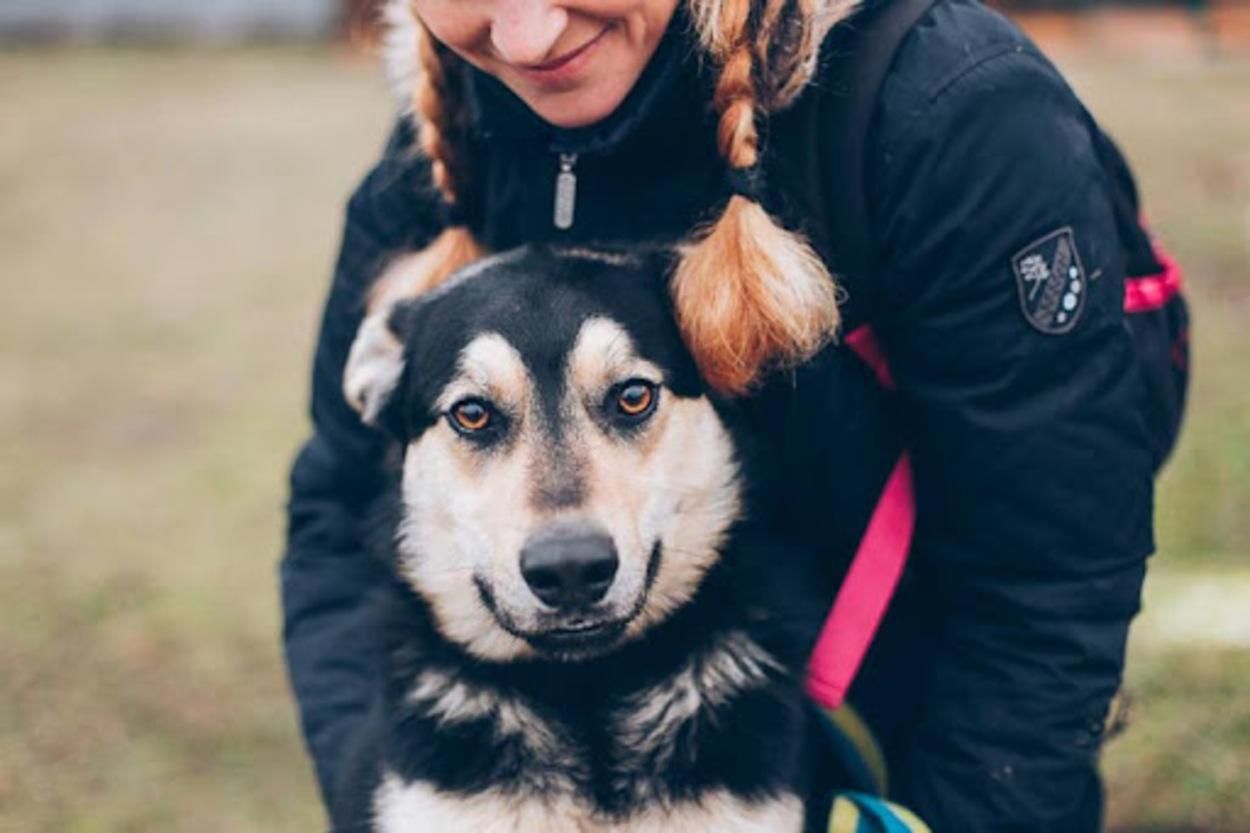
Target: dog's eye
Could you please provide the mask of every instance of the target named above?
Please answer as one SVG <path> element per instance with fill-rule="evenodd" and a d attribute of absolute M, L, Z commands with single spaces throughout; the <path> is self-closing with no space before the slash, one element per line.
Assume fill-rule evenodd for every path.
<path fill-rule="evenodd" d="M 654 408 L 658 397 L 656 387 L 651 383 L 635 380 L 626 383 L 618 388 L 615 395 L 615 406 L 620 415 L 634 421 L 642 419 L 650 415 Z"/>
<path fill-rule="evenodd" d="M 490 428 L 494 420 L 494 415 L 491 408 L 480 400 L 470 399 L 461 402 L 452 407 L 449 413 L 449 417 L 452 427 L 463 434 L 474 434 Z"/>

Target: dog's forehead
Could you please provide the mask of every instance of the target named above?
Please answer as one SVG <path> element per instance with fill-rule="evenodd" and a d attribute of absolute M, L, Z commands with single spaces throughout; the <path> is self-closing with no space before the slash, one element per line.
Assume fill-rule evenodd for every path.
<path fill-rule="evenodd" d="M 662 275 L 639 260 L 610 262 L 582 255 L 559 254 L 546 249 L 529 249 L 486 263 L 449 288 L 445 297 L 435 300 L 448 308 L 452 316 L 461 318 L 467 331 L 497 330 L 524 352 L 571 346 L 585 321 L 593 317 L 615 320 L 638 341 L 647 340 L 650 333 L 673 326 L 663 290 Z"/>
<path fill-rule="evenodd" d="M 664 275 L 658 266 L 643 260 L 607 259 L 581 254 L 563 254 L 543 249 L 526 249 L 476 265 L 422 303 L 415 315 L 409 337 L 420 374 L 430 386 L 447 383 L 467 347 L 485 334 L 495 334 L 509 344 L 527 367 L 543 370 L 564 365 L 573 346 L 620 350 L 623 342 L 631 352 L 662 369 L 669 384 L 692 393 L 700 386 L 692 361 L 681 340 L 669 304 Z M 602 335 L 615 331 L 627 336 L 614 345 Z M 583 336 L 589 332 L 599 336 L 589 342 Z"/>

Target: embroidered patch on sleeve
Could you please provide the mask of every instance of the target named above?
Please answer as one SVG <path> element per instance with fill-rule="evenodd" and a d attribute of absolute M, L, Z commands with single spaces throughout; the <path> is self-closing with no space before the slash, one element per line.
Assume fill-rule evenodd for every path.
<path fill-rule="evenodd" d="M 1070 331 L 1076 324 L 1083 310 L 1088 287 L 1087 275 L 1080 259 L 1073 230 L 1068 226 L 1049 234 L 1026 247 L 1014 257 L 1012 263 L 1022 310 L 1028 323 L 1042 333 L 1058 335 Z"/>

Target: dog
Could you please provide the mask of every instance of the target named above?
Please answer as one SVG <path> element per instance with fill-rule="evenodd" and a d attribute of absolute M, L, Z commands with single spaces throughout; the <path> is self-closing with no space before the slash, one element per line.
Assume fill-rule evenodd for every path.
<path fill-rule="evenodd" d="M 387 301 L 363 323 L 347 365 L 344 389 L 364 420 L 392 433 L 402 451 L 392 520 L 385 523 L 396 579 L 391 598 L 378 604 L 385 667 L 380 701 L 360 735 L 334 806 L 334 829 L 405 833 L 643 833 L 647 832 L 788 833 L 821 829 L 813 772 L 813 712 L 801 692 L 804 663 L 822 609 L 802 610 L 803 554 L 788 551 L 754 521 L 750 441 L 731 405 L 708 393 L 673 317 L 664 255 L 529 247 L 486 258 L 420 297 Z"/>

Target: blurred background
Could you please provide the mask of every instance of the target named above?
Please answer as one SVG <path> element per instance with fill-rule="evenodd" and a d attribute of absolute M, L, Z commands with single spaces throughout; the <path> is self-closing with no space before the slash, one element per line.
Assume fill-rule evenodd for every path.
<path fill-rule="evenodd" d="M 0 831 L 288 831 L 320 829 L 321 817 L 282 671 L 275 569 L 281 546 L 286 465 L 307 429 L 304 411 L 310 353 L 348 192 L 380 150 L 393 110 L 369 51 L 367 3 L 339 0 L 0 0 L 0 639 Z M 1055 58 L 1136 166 L 1154 224 L 1188 269 L 1196 321 L 1194 386 L 1185 436 L 1164 477 L 1159 500 L 1159 543 L 1128 667 L 1129 729 L 1105 751 L 1112 825 L 1118 832 L 1250 830 L 1250 259 L 1250 0 L 1019 0 L 997 4 L 1022 22 Z"/>

